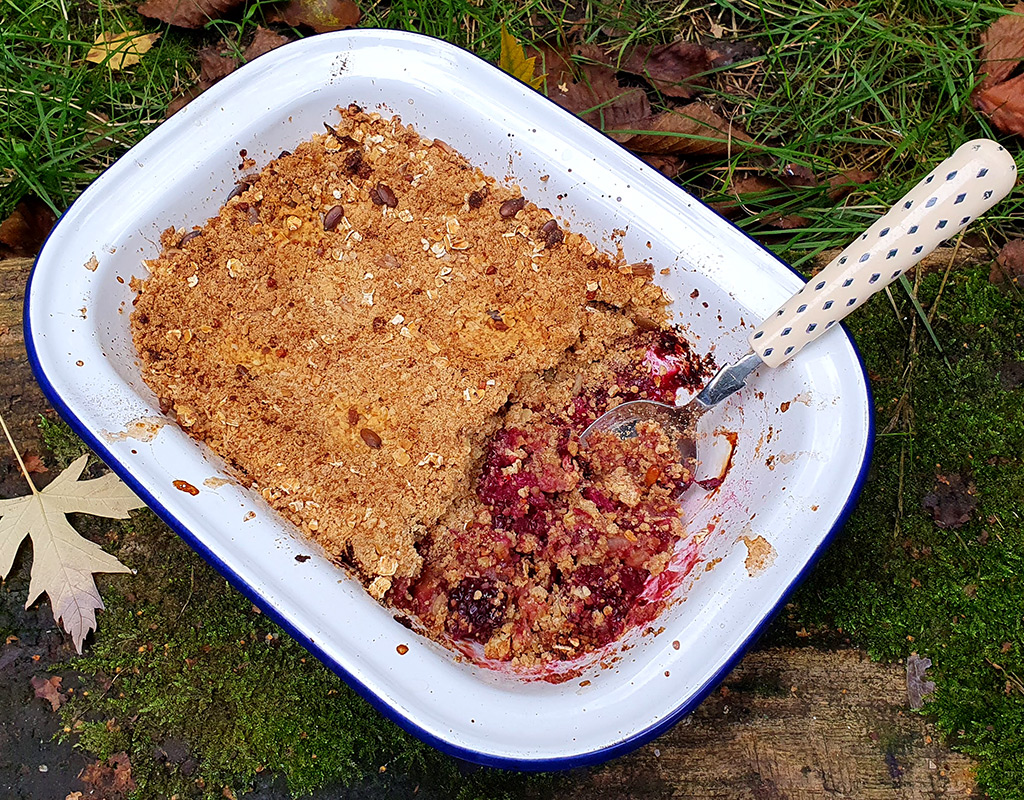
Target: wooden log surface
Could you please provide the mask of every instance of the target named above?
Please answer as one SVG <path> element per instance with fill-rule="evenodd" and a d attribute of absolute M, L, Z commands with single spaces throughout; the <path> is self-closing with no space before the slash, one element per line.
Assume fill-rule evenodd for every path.
<path fill-rule="evenodd" d="M 751 651 L 715 692 L 691 715 L 653 743 L 575 782 L 560 798 L 590 797 L 602 799 L 659 798 L 678 800 L 806 800 L 828 798 L 915 800 L 971 797 L 975 789 L 971 760 L 944 747 L 929 720 L 908 708 L 905 665 L 874 663 L 863 652 L 849 649 L 832 651 L 803 647 Z"/>
<path fill-rule="evenodd" d="M 971 797 L 975 791 L 972 761 L 943 745 L 929 720 L 908 708 L 905 665 L 873 663 L 860 650 L 801 648 L 754 649 L 694 713 L 653 743 L 596 771 L 580 771 L 562 786 L 560 798 L 590 797 L 608 800 L 631 798 L 762 800 L 803 800 L 813 798 L 903 799 Z M 37 424 L 40 413 L 52 414 L 28 366 L 22 326 L 23 291 L 32 262 L 27 259 L 0 260 L 0 409 L 22 450 L 39 449 L 41 440 Z"/>

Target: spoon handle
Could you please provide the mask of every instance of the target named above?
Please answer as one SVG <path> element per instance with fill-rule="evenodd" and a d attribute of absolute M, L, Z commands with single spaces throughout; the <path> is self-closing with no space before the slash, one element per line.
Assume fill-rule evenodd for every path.
<path fill-rule="evenodd" d="M 965 143 L 938 166 L 863 234 L 753 331 L 749 338 L 752 350 L 770 367 L 778 366 L 796 354 L 805 346 L 847 316 L 934 250 L 941 242 L 953 236 L 1004 197 L 1014 185 L 1016 170 L 1014 159 L 1003 147 L 991 140 L 979 139 Z"/>

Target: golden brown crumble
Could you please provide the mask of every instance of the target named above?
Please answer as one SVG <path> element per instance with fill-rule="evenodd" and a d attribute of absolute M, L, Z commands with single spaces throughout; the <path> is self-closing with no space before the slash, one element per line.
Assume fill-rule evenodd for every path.
<path fill-rule="evenodd" d="M 139 294 L 131 321 L 145 380 L 183 428 L 235 465 L 272 506 L 357 574 L 375 598 L 415 611 L 431 635 L 486 642 L 488 656 L 526 664 L 573 655 L 601 641 L 582 641 L 571 629 L 516 645 L 511 618 L 482 634 L 446 622 L 455 600 L 429 611 L 413 607 L 414 590 L 425 585 L 424 553 L 432 560 L 426 571 L 450 597 L 463 590 L 471 603 L 490 599 L 488 586 L 464 583 L 466 563 L 452 556 L 451 537 L 491 513 L 481 506 L 478 483 L 495 435 L 546 417 L 568 419 L 581 392 L 590 391 L 590 418 L 619 397 L 650 395 L 639 386 L 622 386 L 593 398 L 626 367 L 604 357 L 635 337 L 656 338 L 665 318 L 663 293 L 650 282 L 650 265 L 625 265 L 521 196 L 517 187 L 501 186 L 440 140 L 423 139 L 409 125 L 349 106 L 336 124 L 246 178 L 217 215 L 193 230 L 166 231 L 161 256 L 148 262 L 149 278 L 132 282 Z M 614 503 L 633 509 L 654 491 L 669 497 L 671 481 L 646 485 L 620 466 L 604 479 Z M 565 627 L 557 608 L 535 618 L 536 631 Z M 664 549 L 643 563 L 655 575 L 668 557 Z M 595 516 L 593 502 L 580 496 L 568 504 Z M 583 562 L 607 557 L 607 542 Z M 629 357 L 644 358 L 644 342 Z"/>

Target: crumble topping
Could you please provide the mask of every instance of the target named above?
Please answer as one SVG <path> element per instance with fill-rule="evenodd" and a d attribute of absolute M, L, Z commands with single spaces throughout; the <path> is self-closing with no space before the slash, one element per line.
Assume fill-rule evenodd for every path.
<path fill-rule="evenodd" d="M 243 180 L 216 217 L 189 231 L 167 231 L 146 280 L 132 279 L 138 295 L 131 322 L 145 380 L 184 429 L 235 465 L 273 507 L 360 577 L 373 597 L 413 613 L 427 633 L 441 640 L 478 642 L 490 658 L 526 665 L 577 655 L 619 636 L 647 578 L 662 571 L 683 532 L 674 495 L 689 481 L 663 431 L 647 426 L 628 442 L 604 440 L 580 454 L 578 435 L 598 414 L 622 401 L 643 396 L 672 402 L 676 388 L 700 384 L 711 366 L 665 326 L 665 301 L 648 264 L 629 265 L 564 227 L 548 212 L 474 167 L 443 141 L 424 139 L 408 125 L 348 106 L 339 122 Z"/>

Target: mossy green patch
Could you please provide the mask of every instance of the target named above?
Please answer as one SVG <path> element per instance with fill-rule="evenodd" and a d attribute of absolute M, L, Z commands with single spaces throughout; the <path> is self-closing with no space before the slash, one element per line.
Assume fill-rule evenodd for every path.
<path fill-rule="evenodd" d="M 871 474 L 859 504 L 843 532 L 795 598 L 798 624 L 838 626 L 877 658 L 893 660 L 915 651 L 934 660 L 931 672 L 939 687 L 926 707 L 958 748 L 980 759 L 979 784 L 995 798 L 1024 798 L 1024 756 L 1020 748 L 1024 725 L 1024 585 L 1024 388 L 1005 378 L 1024 357 L 1024 317 L 1020 298 L 988 283 L 988 265 L 976 265 L 951 274 L 932 324 L 951 361 L 947 368 L 926 337 L 918 336 L 916 353 L 906 346 L 914 311 L 896 294 L 899 317 L 888 303 L 876 300 L 851 322 L 874 383 L 879 431 Z M 978 505 L 971 519 L 960 528 L 940 529 L 922 506 L 923 498 L 935 489 L 938 474 L 963 474 L 976 484 Z M 922 281 L 918 292 L 925 309 L 934 302 L 943 276 L 931 274 Z"/>

